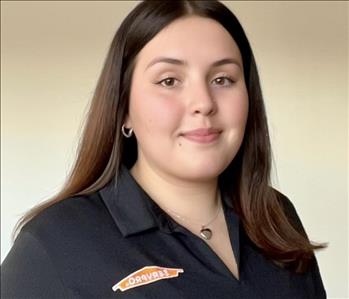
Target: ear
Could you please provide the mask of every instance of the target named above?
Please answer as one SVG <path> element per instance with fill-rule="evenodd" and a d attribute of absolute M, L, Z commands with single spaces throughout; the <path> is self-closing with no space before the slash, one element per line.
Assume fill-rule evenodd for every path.
<path fill-rule="evenodd" d="M 132 123 L 130 118 L 129 115 L 126 115 L 124 122 L 125 127 L 128 128 L 132 128 Z"/>

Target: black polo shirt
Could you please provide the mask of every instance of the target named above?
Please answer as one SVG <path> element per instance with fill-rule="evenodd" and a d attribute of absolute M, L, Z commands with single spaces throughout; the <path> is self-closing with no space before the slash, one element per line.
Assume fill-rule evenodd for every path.
<path fill-rule="evenodd" d="M 326 298 L 316 259 L 311 270 L 305 274 L 295 274 L 280 268 L 262 256 L 249 240 L 227 197 L 223 196 L 223 205 L 231 242 L 240 274 L 240 280 L 236 279 L 221 260 L 205 242 L 169 217 L 143 190 L 137 183 L 127 169 L 123 167 L 119 180 L 113 180 L 104 188 L 88 196 L 73 197 L 54 204 L 32 220 L 24 227 L 2 265 L 1 286 L 1 298 L 95 298 L 146 299 L 154 298 L 179 299 L 211 299 L 296 298 Z M 291 202 L 285 196 L 285 202 L 290 216 L 301 224 Z"/>

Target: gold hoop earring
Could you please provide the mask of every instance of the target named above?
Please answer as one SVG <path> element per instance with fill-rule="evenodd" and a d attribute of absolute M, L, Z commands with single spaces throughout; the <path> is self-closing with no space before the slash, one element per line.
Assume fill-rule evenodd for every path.
<path fill-rule="evenodd" d="M 124 124 L 123 124 L 121 129 L 122 133 L 126 138 L 130 138 L 131 137 L 133 133 L 133 129 L 132 128 L 128 129 L 128 132 L 125 131 L 125 129 L 126 129 Z"/>

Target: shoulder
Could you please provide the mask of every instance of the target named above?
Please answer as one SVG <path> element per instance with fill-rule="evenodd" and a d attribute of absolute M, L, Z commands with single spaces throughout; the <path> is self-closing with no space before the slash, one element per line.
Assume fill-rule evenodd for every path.
<path fill-rule="evenodd" d="M 72 298 L 72 290 L 74 286 L 73 279 L 76 275 L 76 269 L 83 267 L 86 274 L 94 265 L 91 261 L 100 262 L 98 252 L 104 251 L 99 248 L 106 248 L 104 239 L 112 229 L 116 239 L 118 231 L 99 196 L 98 191 L 89 195 L 68 198 L 55 203 L 45 209 L 23 226 L 2 266 L 2 273 L 6 282 L 6 287 L 0 291 L 9 298 Z M 79 263 L 79 268 L 71 266 Z"/>
<path fill-rule="evenodd" d="M 299 232 L 300 232 L 306 236 L 306 232 L 303 225 L 296 208 L 292 201 L 284 194 L 274 188 L 272 188 L 280 205 L 282 208 L 287 218 L 294 228 Z"/>
<path fill-rule="evenodd" d="M 24 225 L 21 231 L 29 233 L 37 238 L 47 244 L 56 243 L 63 239 L 68 242 L 71 240 L 81 240 L 93 237 L 94 234 L 98 234 L 100 230 L 104 230 L 104 226 L 114 227 L 113 222 L 109 213 L 99 195 L 99 191 L 97 191 L 89 195 L 77 196 L 65 199 L 55 203 L 45 209 Z"/>

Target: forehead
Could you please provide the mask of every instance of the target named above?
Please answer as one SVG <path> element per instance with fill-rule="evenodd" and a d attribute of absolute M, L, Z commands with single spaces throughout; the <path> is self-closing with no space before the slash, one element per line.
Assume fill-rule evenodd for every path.
<path fill-rule="evenodd" d="M 219 23 L 212 19 L 196 16 L 191 16 L 178 19 L 174 21 L 160 31 L 153 39 L 148 42 L 138 54 L 136 60 L 136 64 L 145 69 L 156 57 L 163 56 L 173 57 L 187 61 L 189 66 L 192 64 L 198 64 L 202 65 L 209 64 L 213 61 L 224 58 L 229 57 L 241 62 L 241 55 L 236 43 L 227 30 Z"/>

